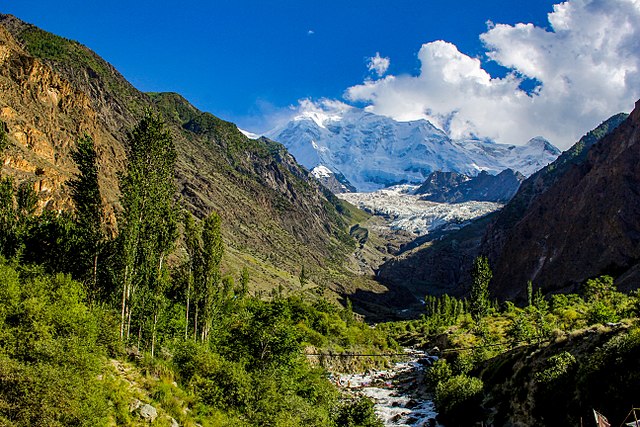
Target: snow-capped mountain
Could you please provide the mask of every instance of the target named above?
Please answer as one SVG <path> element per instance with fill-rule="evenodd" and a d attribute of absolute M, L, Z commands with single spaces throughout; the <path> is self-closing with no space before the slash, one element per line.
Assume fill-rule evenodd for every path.
<path fill-rule="evenodd" d="M 351 192 L 357 191 L 356 189 L 340 172 L 336 173 L 332 171 L 325 166 L 321 164 L 312 169 L 311 172 L 314 177 L 335 194 Z"/>
<path fill-rule="evenodd" d="M 356 108 L 342 104 L 304 111 L 285 124 L 267 132 L 266 136 L 285 145 L 299 163 L 310 169 L 322 166 L 336 174 L 341 174 L 359 191 L 372 191 L 399 183 L 422 183 L 432 171 L 453 171 L 473 176 L 484 170 L 495 175 L 508 167 L 528 176 L 554 160 L 560 154 L 559 150 L 543 138 L 538 137 L 521 146 L 500 144 L 484 140 L 453 140 L 444 132 L 425 120 L 401 122 Z"/>

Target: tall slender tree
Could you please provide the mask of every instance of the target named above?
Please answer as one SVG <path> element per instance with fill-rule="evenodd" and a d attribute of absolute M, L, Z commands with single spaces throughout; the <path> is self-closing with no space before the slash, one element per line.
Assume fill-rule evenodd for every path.
<path fill-rule="evenodd" d="M 474 261 L 472 273 L 472 285 L 470 295 L 470 312 L 473 319 L 477 322 L 488 314 L 491 306 L 489 298 L 489 283 L 492 277 L 492 272 L 489 265 L 488 259 L 484 256 L 479 256 Z"/>
<path fill-rule="evenodd" d="M 12 177 L 5 177 L 0 180 L 0 254 L 8 258 L 12 257 L 16 254 L 17 248 L 17 210 L 14 198 L 14 183 Z"/>
<path fill-rule="evenodd" d="M 106 235 L 102 226 L 103 218 L 103 208 L 98 179 L 98 163 L 93 139 L 89 135 L 85 135 L 78 140 L 75 150 L 70 153 L 78 168 L 78 173 L 68 183 L 75 206 L 75 218 L 80 241 L 78 243 L 80 255 L 77 261 L 80 275 L 88 286 L 88 294 L 91 300 L 97 292 L 98 262 Z"/>
<path fill-rule="evenodd" d="M 167 286 L 166 259 L 173 246 L 177 231 L 177 205 L 175 201 L 176 188 L 174 178 L 176 154 L 172 138 L 159 115 L 147 112 L 144 117 L 132 131 L 129 136 L 128 162 L 125 174 L 121 178 L 121 184 L 123 213 L 121 219 L 122 286 L 121 337 L 129 337 L 133 309 L 142 315 L 148 303 L 152 314 L 151 347 L 153 356 L 158 321 L 164 302 L 164 293 Z M 149 324 L 143 319 L 138 319 L 139 335 L 142 335 L 142 323 Z M 148 296 L 145 298 L 137 298 L 138 294 Z"/>
<path fill-rule="evenodd" d="M 207 339 L 215 316 L 217 301 L 221 293 L 220 285 L 221 281 L 220 265 L 222 260 L 224 249 L 221 233 L 221 219 L 217 213 L 213 212 L 203 220 L 202 243 L 202 298 L 201 296 L 203 317 L 202 338 L 203 341 Z"/>
<path fill-rule="evenodd" d="M 201 244 L 201 229 L 190 212 L 184 210 L 183 218 L 185 245 L 188 257 L 187 262 L 187 283 L 186 298 L 185 321 L 185 340 L 188 336 L 191 302 L 194 296 L 197 297 L 194 293 L 194 286 L 198 273 L 202 249 Z M 194 321 L 194 335 L 197 334 L 197 315 Z M 195 299 L 196 311 L 198 301 L 199 300 Z"/>

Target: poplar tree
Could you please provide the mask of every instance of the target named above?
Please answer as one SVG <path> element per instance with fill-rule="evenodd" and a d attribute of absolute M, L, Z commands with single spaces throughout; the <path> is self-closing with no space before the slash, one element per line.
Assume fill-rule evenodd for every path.
<path fill-rule="evenodd" d="M 241 270 L 240 284 L 239 295 L 243 298 L 247 295 L 248 291 L 248 287 L 250 279 L 249 271 L 248 271 L 247 267 L 243 267 L 242 272 Z"/>
<path fill-rule="evenodd" d="M 176 191 L 174 176 L 176 153 L 172 138 L 159 115 L 148 112 L 128 136 L 128 162 L 125 174 L 121 178 L 122 203 L 123 209 L 121 230 L 122 281 L 121 337 L 129 337 L 133 309 L 142 313 L 147 304 L 151 304 L 152 327 L 151 348 L 153 356 L 155 348 L 156 331 L 160 313 L 164 304 L 164 294 L 168 284 L 166 258 L 173 246 L 177 231 L 177 205 L 174 198 Z M 146 319 L 139 319 L 139 337 Z M 138 294 L 147 297 L 137 299 Z"/>
<path fill-rule="evenodd" d="M 78 140 L 75 150 L 70 153 L 78 168 L 78 172 L 75 177 L 68 182 L 72 198 L 76 207 L 75 218 L 79 235 L 79 248 L 80 256 L 78 260 L 80 274 L 88 284 L 88 294 L 91 299 L 97 291 L 97 278 L 99 257 L 106 237 L 102 227 L 103 209 L 98 179 L 98 170 L 97 157 L 93 140 L 88 134 Z"/>
<path fill-rule="evenodd" d="M 490 307 L 489 292 L 488 288 L 492 275 L 488 260 L 485 256 L 479 256 L 474 261 L 472 273 L 472 283 L 470 295 L 470 312 L 473 319 L 477 322 L 488 314 Z"/>
<path fill-rule="evenodd" d="M 193 297 L 196 309 L 196 316 L 194 320 L 194 335 L 197 335 L 197 315 L 198 301 L 194 286 L 196 279 L 199 275 L 198 272 L 200 264 L 199 260 L 201 257 L 201 230 L 190 212 L 185 211 L 183 216 L 185 245 L 188 257 L 187 264 L 187 287 L 186 298 L 185 321 L 185 340 L 188 336 L 191 301 Z"/>
<path fill-rule="evenodd" d="M 14 199 L 14 183 L 12 177 L 5 177 L 0 180 L 0 254 L 8 258 L 12 257 L 16 254 L 17 248 L 17 211 Z"/>
<path fill-rule="evenodd" d="M 203 317 L 202 340 L 207 340 L 214 319 L 217 300 L 220 295 L 220 289 L 221 279 L 220 266 L 224 250 L 221 233 L 221 220 L 218 214 L 213 212 L 203 220 L 202 243 L 202 294 L 201 296 Z"/>

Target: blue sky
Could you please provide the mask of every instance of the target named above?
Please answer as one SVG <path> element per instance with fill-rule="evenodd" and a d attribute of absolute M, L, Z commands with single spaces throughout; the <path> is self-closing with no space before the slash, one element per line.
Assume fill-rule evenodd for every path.
<path fill-rule="evenodd" d="M 103 2 L 68 0 L 61 2 L 25 0 L 3 1 L 2 10 L 59 35 L 80 41 L 108 60 L 142 91 L 175 91 L 184 95 L 200 108 L 233 121 L 253 124 L 251 116 L 261 116 L 261 110 L 295 104 L 301 98 L 340 98 L 347 87 L 361 82 L 368 74 L 366 59 L 377 53 L 393 59 L 389 71 L 397 74 L 414 72 L 419 66 L 416 54 L 422 43 L 440 39 L 451 41 L 467 54 L 476 55 L 483 53 L 478 35 L 486 30 L 487 20 L 504 23 L 531 22 L 546 26 L 553 2 L 548 0 L 530 0 L 514 2 L 510 0 L 474 1 L 375 0 L 269 1 L 230 0 L 220 1 L 117 1 Z"/>
<path fill-rule="evenodd" d="M 528 78 L 547 79 L 544 86 L 551 88 L 551 79 L 578 82 L 573 74 L 579 71 L 559 61 L 569 42 L 577 46 L 591 28 L 572 29 L 581 18 L 597 32 L 600 21 L 605 31 L 615 34 L 619 30 L 603 17 L 615 12 L 628 19 L 631 27 L 639 27 L 640 6 L 637 0 L 569 0 L 557 16 L 556 25 L 565 27 L 566 16 L 576 18 L 568 24 L 568 36 L 556 35 L 547 17 L 554 9 L 551 0 L 519 0 L 453 1 L 439 0 L 260 1 L 242 0 L 169 2 L 158 0 L 100 2 L 72 0 L 62 2 L 27 0 L 4 0 L 0 12 L 13 14 L 44 29 L 85 44 L 111 63 L 141 91 L 178 91 L 197 106 L 250 130 L 266 130 L 277 116 L 302 99 L 328 99 L 344 101 L 401 119 L 426 118 L 436 121 L 458 114 L 461 123 L 473 124 L 459 129 L 461 135 L 481 135 L 522 144 L 526 135 L 542 133 L 556 138 L 561 146 L 591 125 L 628 106 L 637 90 L 622 102 L 593 107 L 583 113 L 580 122 L 563 134 L 555 127 L 529 130 L 521 135 L 517 130 L 499 132 L 468 105 L 436 105 L 433 94 L 445 88 L 440 86 L 426 88 L 430 91 L 402 111 L 395 107 L 398 99 L 406 99 L 423 90 L 427 74 L 421 67 L 433 63 L 433 55 L 444 55 L 449 61 L 461 56 L 480 59 L 480 70 L 500 79 L 492 84 L 492 104 L 484 95 L 464 93 L 458 98 L 479 103 L 481 111 L 496 103 L 495 86 L 509 86 L 512 93 L 505 104 L 518 111 L 519 117 L 502 117 L 505 122 L 518 121 L 525 114 L 544 117 L 544 112 L 558 116 L 582 98 L 568 97 L 559 109 L 549 108 L 556 101 L 548 99 L 532 112 L 524 106 L 531 101 L 518 90 L 523 87 L 532 90 Z M 380 58 L 388 58 L 390 66 L 380 75 L 367 69 L 368 60 L 379 52 Z M 533 66 L 525 61 L 526 57 L 548 50 L 555 67 L 539 60 Z M 620 51 L 626 57 L 640 49 L 627 43 Z M 595 76 L 578 88 L 583 92 L 602 76 Z M 581 58 L 591 47 L 580 45 L 574 53 Z M 451 44 L 426 47 L 422 44 L 443 40 Z M 492 31 L 487 22 L 508 25 Z M 401 91 L 416 82 L 420 83 L 407 94 Z M 601 99 L 604 89 L 593 94 L 594 99 Z M 516 27 L 518 23 L 534 24 L 528 28 Z M 624 33 L 625 41 L 638 35 Z M 512 85 L 509 76 L 515 76 L 518 81 Z M 520 42 L 510 46 L 510 38 Z M 620 58 L 608 58 L 612 64 Z M 638 65 L 633 63 L 623 73 Z"/>

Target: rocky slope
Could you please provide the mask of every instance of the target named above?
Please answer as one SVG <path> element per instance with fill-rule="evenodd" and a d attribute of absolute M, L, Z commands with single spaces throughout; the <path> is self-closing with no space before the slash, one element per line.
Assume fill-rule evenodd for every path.
<path fill-rule="evenodd" d="M 267 136 L 284 144 L 300 163 L 311 169 L 321 165 L 336 173 L 341 173 L 359 191 L 371 191 L 399 183 L 422 183 L 432 171 L 449 171 L 474 176 L 483 170 L 496 174 L 508 168 L 518 171 L 527 176 L 550 163 L 561 153 L 558 149 L 542 138 L 535 138 L 524 145 L 505 145 L 483 140 L 452 140 L 446 133 L 424 120 L 401 122 L 345 105 L 330 105 L 305 111 L 284 125 L 267 132 Z"/>
<path fill-rule="evenodd" d="M 8 133 L 10 146 L 4 154 L 2 174 L 15 176 L 18 181 L 31 181 L 38 192 L 42 209 L 72 209 L 65 182 L 76 170 L 69 154 L 79 136 L 87 134 L 94 138 L 99 160 L 99 180 L 111 230 L 115 230 L 119 195 L 117 175 L 125 166 L 127 132 L 133 127 L 146 109 L 160 111 L 173 135 L 178 153 L 176 176 L 184 205 L 200 217 L 215 209 L 222 216 L 225 241 L 228 247 L 226 266 L 231 273 L 244 266 L 249 267 L 256 282 L 296 287 L 299 269 L 303 264 L 315 283 L 340 283 L 347 273 L 342 267 L 345 257 L 352 251 L 354 244 L 346 231 L 349 219 L 337 211 L 347 214 L 350 210 L 309 176 L 309 172 L 297 164 L 283 146 L 266 139 L 252 140 L 240 133 L 236 126 L 198 110 L 177 94 L 144 94 L 135 89 L 111 66 L 86 47 L 43 31 L 8 15 L 0 15 L 0 117 Z"/>
<path fill-rule="evenodd" d="M 485 237 L 482 251 L 489 255 L 494 272 L 492 291 L 499 297 L 509 299 L 523 299 L 527 280 L 533 280 L 535 288 L 541 288 L 546 292 L 574 291 L 585 279 L 607 273 L 616 277 L 620 289 L 629 290 L 638 287 L 640 276 L 640 154 L 640 101 L 629 117 L 610 133 L 588 148 L 589 141 L 585 142 L 583 148 L 576 147 L 555 163 L 523 184 L 521 191 L 505 209 Z M 614 117 L 596 132 L 600 135 L 608 132 L 621 118 Z"/>
<path fill-rule="evenodd" d="M 420 199 L 443 203 L 458 203 L 472 201 L 481 201 L 507 203 L 516 193 L 521 183 L 525 179 L 523 175 L 508 168 L 496 175 L 492 175 L 482 170 L 476 177 L 470 177 L 452 172 L 435 172 L 429 175 L 423 184 L 416 190 L 414 194 L 424 195 Z"/>
<path fill-rule="evenodd" d="M 594 275 L 616 272 L 604 267 L 602 261 L 594 269 L 595 261 L 605 254 L 623 250 L 628 244 L 616 237 L 617 233 L 606 235 L 609 224 L 619 223 L 617 213 L 612 216 L 592 217 L 594 221 L 590 228 L 579 226 L 584 211 L 577 209 L 594 210 L 626 206 L 627 200 L 615 194 L 622 188 L 600 167 L 600 184 L 612 188 L 602 188 L 591 196 L 601 198 L 586 205 L 573 205 L 568 196 L 578 192 L 587 197 L 580 181 L 560 183 L 567 174 L 593 169 L 594 165 L 588 166 L 583 165 L 586 161 L 601 162 L 597 158 L 588 156 L 591 147 L 614 130 L 628 117 L 625 113 L 614 116 L 586 135 L 570 149 L 565 152 L 554 162 L 525 180 L 512 200 L 497 213 L 474 222 L 452 234 L 419 239 L 395 259 L 389 260 L 380 266 L 378 276 L 381 282 L 391 287 L 407 285 L 416 294 L 441 294 L 462 295 L 469 289 L 471 264 L 474 258 L 482 253 L 487 255 L 494 270 L 494 286 L 492 290 L 497 297 L 509 299 L 523 299 L 527 281 L 533 271 L 525 266 L 527 262 L 537 265 L 539 253 L 530 247 L 551 238 L 556 243 L 555 256 L 573 249 L 573 257 L 567 271 L 585 271 L 566 290 L 575 289 L 576 283 Z M 565 185 L 566 200 L 553 199 L 541 208 L 537 201 L 557 185 Z M 609 249 L 597 254 L 592 249 L 583 246 L 582 239 L 599 248 L 609 244 Z M 554 237 L 548 228 L 552 225 L 559 237 Z M 633 179 L 627 174 L 627 185 L 633 185 Z M 564 238 L 569 239 L 573 246 L 562 244 Z M 433 188 L 437 188 L 440 181 L 436 178 Z M 546 290 L 559 289 L 544 285 Z M 577 233 L 575 237 L 566 235 L 570 232 Z M 588 249 L 590 258 L 582 256 L 583 250 L 586 256 Z M 552 284 L 561 285 L 557 281 L 551 280 Z M 564 269 L 558 265 L 557 273 Z M 625 144 L 613 143 L 612 147 Z M 604 239 L 598 244 L 597 239 Z M 634 156 L 631 152 L 624 154 Z M 626 191 L 634 191 L 628 187 Z"/>

